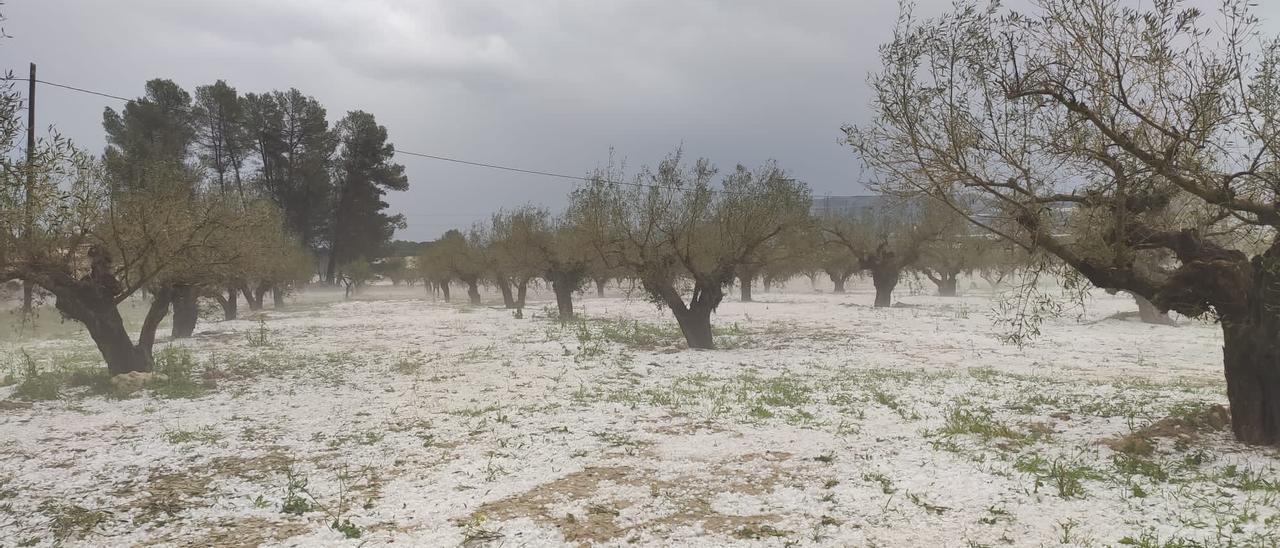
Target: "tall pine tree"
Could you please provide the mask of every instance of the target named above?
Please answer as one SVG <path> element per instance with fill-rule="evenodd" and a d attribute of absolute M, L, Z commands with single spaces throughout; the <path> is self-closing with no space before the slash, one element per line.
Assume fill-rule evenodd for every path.
<path fill-rule="evenodd" d="M 242 203 L 247 201 L 242 171 L 247 157 L 248 139 L 246 134 L 243 105 L 235 89 L 219 79 L 214 84 L 197 87 L 195 93 L 195 103 L 192 120 L 196 134 L 197 154 L 213 186 L 224 196 L 234 191 Z"/>
<path fill-rule="evenodd" d="M 173 81 L 166 79 L 153 79 L 146 83 L 144 97 L 129 102 L 120 113 L 108 107 L 104 112 L 104 126 L 107 144 L 103 159 L 107 174 L 111 177 L 114 189 L 155 190 L 158 185 L 180 184 L 193 189 L 198 182 L 198 170 L 188 162 L 195 137 L 191 111 L 191 96 Z"/>
<path fill-rule="evenodd" d="M 409 187 L 403 166 L 392 162 L 395 147 L 388 142 L 386 128 L 377 124 L 373 115 L 362 111 L 351 111 L 336 126 L 339 148 L 335 163 L 335 195 L 326 279 L 333 280 L 338 266 L 360 258 L 371 258 L 388 243 L 395 230 L 404 226 L 403 216 L 382 213 L 389 206 L 382 198 L 388 190 L 403 191 Z"/>
<path fill-rule="evenodd" d="M 242 101 L 252 151 L 258 164 L 256 183 L 281 209 L 288 227 L 307 248 L 316 249 L 329 237 L 330 204 L 332 185 L 330 165 L 336 145 L 336 139 L 326 119 L 326 111 L 319 102 L 295 89 L 284 92 L 277 91 L 263 94 L 246 94 Z"/>

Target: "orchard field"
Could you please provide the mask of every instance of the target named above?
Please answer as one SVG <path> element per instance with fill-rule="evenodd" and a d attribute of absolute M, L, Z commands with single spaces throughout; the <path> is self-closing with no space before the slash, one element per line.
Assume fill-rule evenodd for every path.
<path fill-rule="evenodd" d="M 1134 300 L 1095 290 L 1081 309 L 1045 320 L 1041 335 L 1019 346 L 1001 340 L 1000 295 L 965 279 L 961 297 L 946 298 L 907 288 L 894 308 L 872 308 L 870 281 L 854 281 L 845 295 L 801 279 L 745 302 L 727 299 L 712 318 L 718 350 L 690 351 L 669 312 L 615 285 L 604 298 L 581 296 L 575 322 L 556 322 L 551 291 L 535 289 L 521 319 L 487 293 L 482 306 L 436 301 L 421 288 L 369 287 L 354 300 L 321 288 L 307 289 L 285 307 L 226 321 L 202 321 L 192 339 L 157 343 L 156 377 L 141 387 L 108 376 L 88 335 L 43 307 L 35 327 L 4 324 L 0 402 L 0 545 L 316 546 L 607 546 L 679 544 L 689 546 L 1265 546 L 1280 543 L 1280 456 L 1275 448 L 1237 444 L 1227 426 L 1219 327 L 1179 317 L 1176 327 L 1144 324 L 1126 316 Z M 126 318 L 138 322 L 146 305 L 127 303 Z"/>

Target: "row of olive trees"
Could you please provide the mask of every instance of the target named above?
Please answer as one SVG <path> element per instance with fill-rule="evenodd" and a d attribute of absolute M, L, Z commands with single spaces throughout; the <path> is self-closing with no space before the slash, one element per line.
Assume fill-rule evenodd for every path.
<path fill-rule="evenodd" d="M 607 279 L 631 278 L 654 303 L 672 310 L 690 348 L 713 348 L 710 314 L 720 305 L 728 286 L 741 276 L 753 277 L 761 271 L 771 247 L 808 227 L 809 190 L 771 162 L 753 170 L 740 166 L 723 175 L 705 158 L 689 163 L 678 150 L 654 168 L 645 168 L 630 176 L 613 160 L 590 175 L 589 182 L 571 192 L 568 209 L 558 217 L 541 208 L 528 206 L 495 214 L 490 224 L 477 226 L 466 233 L 454 230 L 428 245 L 414 263 L 422 279 L 447 294 L 450 281 L 465 284 L 472 304 L 480 301 L 479 286 L 487 281 L 500 289 L 507 307 L 522 308 L 530 281 L 543 279 L 553 288 L 561 318 L 573 318 L 573 295 L 592 280 L 601 294 Z"/>
<path fill-rule="evenodd" d="M 589 240 L 586 231 L 590 215 L 598 214 L 573 207 L 560 216 L 552 216 L 548 210 L 531 205 L 494 213 L 489 225 L 476 224 L 466 233 L 456 230 L 449 231 L 438 240 L 427 243 L 413 265 L 414 274 L 433 290 L 440 291 L 446 301 L 450 300 L 450 283 L 455 281 L 465 286 L 471 303 L 480 304 L 480 286 L 487 283 L 499 289 L 507 308 L 524 309 L 529 286 L 539 279 L 546 281 L 557 296 L 559 312 L 562 318 L 573 318 L 572 295 L 590 281 L 595 281 L 598 293 L 603 295 L 605 283 L 619 271 L 606 264 Z"/>
<path fill-rule="evenodd" d="M 558 217 L 541 208 L 527 206 L 495 213 L 488 224 L 477 224 L 465 233 L 454 229 L 427 245 L 413 263 L 414 274 L 449 300 L 451 282 L 465 286 L 471 304 L 480 304 L 482 285 L 497 287 L 507 308 L 523 309 L 529 285 L 540 278 L 552 287 L 562 319 L 573 317 L 573 294 L 594 278 L 600 291 L 607 279 L 629 279 L 657 304 L 672 310 L 691 348 L 712 347 L 710 316 L 736 281 L 743 301 L 751 301 L 751 286 L 758 278 L 767 284 L 826 271 L 841 292 L 847 279 L 857 272 L 869 271 L 877 289 L 876 306 L 889 306 L 891 293 L 905 271 L 919 273 L 936 282 L 940 294 L 955 296 L 958 276 L 980 270 L 1007 270 L 1019 267 L 1018 259 L 989 237 L 971 234 L 963 215 L 930 203 L 892 203 L 874 211 L 836 217 L 811 218 L 808 188 L 771 163 L 751 171 L 741 166 L 723 176 L 705 159 L 688 164 L 679 150 L 654 169 L 644 169 L 630 177 L 614 161 L 590 175 L 589 183 L 571 192 L 568 209 Z"/>

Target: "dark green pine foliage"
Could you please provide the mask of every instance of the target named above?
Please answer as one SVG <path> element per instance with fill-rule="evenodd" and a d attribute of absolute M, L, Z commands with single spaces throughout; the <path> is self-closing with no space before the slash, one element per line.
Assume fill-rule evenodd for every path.
<path fill-rule="evenodd" d="M 121 113 L 106 107 L 103 120 L 107 144 L 103 159 L 106 171 L 116 189 L 146 190 L 158 188 L 162 185 L 179 184 L 194 188 L 200 178 L 197 169 L 189 163 L 189 156 L 196 134 L 192 123 L 191 96 L 173 81 L 166 79 L 153 79 L 146 83 L 144 97 L 128 102 Z"/>
<path fill-rule="evenodd" d="M 192 120 L 195 130 L 196 152 L 210 182 L 211 187 L 225 196 L 233 192 L 242 202 L 247 201 L 243 170 L 249 153 L 250 142 L 245 125 L 244 106 L 235 89 L 219 79 L 215 84 L 196 87 Z"/>
<path fill-rule="evenodd" d="M 362 111 L 351 111 L 336 125 L 339 147 L 335 162 L 335 196 L 333 214 L 333 225 L 326 279 L 333 280 L 337 265 L 378 256 L 397 228 L 403 228 L 405 224 L 402 215 L 388 215 L 383 212 L 389 205 L 382 199 L 388 190 L 403 191 L 409 187 L 403 166 L 392 162 L 395 147 L 388 142 L 386 128 L 377 124 L 373 115 Z"/>
<path fill-rule="evenodd" d="M 277 91 L 263 94 L 246 94 L 242 100 L 249 148 L 258 166 L 255 181 L 259 188 L 279 206 L 289 228 L 308 248 L 317 249 L 328 239 L 333 184 L 329 169 L 337 141 L 327 122 L 325 109 L 319 102 L 295 89 L 284 92 Z"/>

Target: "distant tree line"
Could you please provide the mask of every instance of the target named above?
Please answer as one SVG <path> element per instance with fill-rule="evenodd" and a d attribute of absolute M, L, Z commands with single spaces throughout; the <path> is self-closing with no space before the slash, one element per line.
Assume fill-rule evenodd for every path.
<path fill-rule="evenodd" d="M 819 274 L 828 274 L 837 292 L 844 292 L 847 280 L 858 273 L 869 273 L 876 288 L 875 306 L 890 306 L 892 291 L 905 273 L 918 274 L 936 283 L 939 295 L 956 296 L 960 275 L 989 272 L 995 284 L 1029 261 L 995 239 L 971 230 L 963 215 L 929 202 L 883 200 L 884 206 L 856 214 L 812 216 L 810 190 L 772 162 L 750 170 L 743 165 L 723 174 L 705 158 L 690 163 L 679 149 L 654 168 L 643 168 L 630 176 L 615 159 L 588 175 L 588 182 L 570 192 L 568 208 L 558 216 L 541 207 L 527 206 L 496 212 L 488 222 L 449 231 L 437 240 L 420 244 L 421 250 L 412 261 L 395 260 L 387 269 L 395 279 L 416 279 L 451 300 L 450 284 L 460 284 L 472 304 L 481 304 L 481 286 L 496 287 L 508 309 L 524 308 L 529 284 L 544 281 L 554 292 L 560 318 L 574 317 L 573 295 L 593 281 L 600 297 L 610 280 L 625 280 L 660 306 L 671 310 L 691 348 L 714 348 L 710 317 L 736 282 L 742 301 L 752 301 L 752 284 L 761 283 L 766 287 L 804 275 L 814 282 Z"/>

